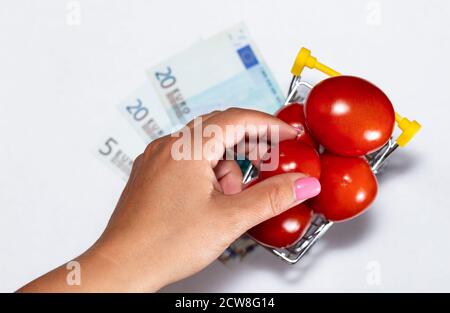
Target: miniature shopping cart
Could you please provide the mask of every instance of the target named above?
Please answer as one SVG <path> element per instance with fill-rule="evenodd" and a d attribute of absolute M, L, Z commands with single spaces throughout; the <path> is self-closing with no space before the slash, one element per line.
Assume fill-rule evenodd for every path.
<path fill-rule="evenodd" d="M 314 87 L 302 79 L 301 75 L 305 67 L 317 70 L 329 76 L 339 76 L 340 73 L 321 63 L 313 56 L 309 50 L 305 48 L 301 48 L 296 58 L 291 71 L 293 75 L 284 105 L 294 102 L 304 103 L 309 92 Z M 315 213 L 308 228 L 302 237 L 293 245 L 287 248 L 273 248 L 262 246 L 286 262 L 292 264 L 297 263 L 308 251 L 332 226 L 333 222 L 327 220 L 323 215 Z M 408 118 L 400 116 L 396 111 L 395 116 L 396 126 L 401 131 L 400 135 L 395 138 L 392 136 L 385 145 L 378 150 L 370 154 L 365 156 L 369 163 L 374 174 L 379 174 L 386 161 L 393 152 L 399 147 L 405 147 L 420 129 L 421 125 L 416 120 L 410 121 Z M 238 257 L 243 257 L 259 245 L 247 235 L 244 235 L 233 243 L 219 258 L 222 262 Z M 247 183 L 258 175 L 258 170 L 249 162 L 239 164 L 243 167 L 244 178 L 243 182 Z"/>

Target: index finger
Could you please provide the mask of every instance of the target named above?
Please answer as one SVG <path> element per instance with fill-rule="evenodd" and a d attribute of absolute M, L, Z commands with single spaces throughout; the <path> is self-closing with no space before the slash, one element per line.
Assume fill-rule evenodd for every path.
<path fill-rule="evenodd" d="M 243 140 L 247 137 L 257 138 L 258 142 L 263 139 L 270 141 L 271 144 L 277 144 L 278 142 L 290 139 L 295 139 L 299 133 L 299 130 L 272 115 L 263 112 L 247 109 L 235 108 L 231 108 L 210 117 L 202 124 L 204 132 L 203 136 L 208 136 L 208 130 L 210 127 L 221 130 L 221 135 L 216 135 L 203 142 L 208 145 L 216 147 L 207 153 L 205 158 L 212 162 L 213 168 L 224 154 L 226 149 L 233 147 Z"/>
<path fill-rule="evenodd" d="M 259 111 L 249 109 L 237 108 L 230 108 L 226 110 L 208 118 L 204 123 L 204 126 L 214 124 L 224 129 L 229 125 L 239 125 L 243 126 L 247 134 L 253 131 L 255 127 L 261 130 L 261 131 L 265 129 L 270 132 L 271 129 L 278 128 L 278 141 L 282 141 L 290 139 L 295 139 L 299 132 L 299 130 L 276 117 L 270 114 Z M 226 147 L 230 147 L 237 143 L 235 142 L 225 141 Z M 259 133 L 259 135 L 265 135 L 265 133 Z M 244 138 L 238 138 L 241 140 Z"/>

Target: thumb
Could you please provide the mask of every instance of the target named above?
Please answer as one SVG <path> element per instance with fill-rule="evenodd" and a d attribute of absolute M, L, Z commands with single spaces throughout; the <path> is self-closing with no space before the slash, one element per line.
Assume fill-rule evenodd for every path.
<path fill-rule="evenodd" d="M 260 223 L 277 215 L 308 199 L 318 195 L 321 189 L 319 180 L 313 177 L 309 177 L 299 173 L 287 173 L 274 176 L 252 185 L 238 194 L 231 196 L 234 206 L 240 212 L 235 212 L 240 218 L 245 229 L 241 231 L 245 231 Z"/>

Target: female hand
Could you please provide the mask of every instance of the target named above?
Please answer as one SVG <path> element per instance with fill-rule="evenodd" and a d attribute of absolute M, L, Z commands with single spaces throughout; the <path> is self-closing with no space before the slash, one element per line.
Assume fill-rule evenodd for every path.
<path fill-rule="evenodd" d="M 270 115 L 255 111 L 235 108 L 220 112 L 214 112 L 202 117 L 202 124 L 192 121 L 184 129 L 184 134 L 191 134 L 186 139 L 192 139 L 193 145 L 188 155 L 195 158 L 177 160 L 178 145 L 181 138 L 166 136 L 152 142 L 134 162 L 132 173 L 106 229 L 97 242 L 83 254 L 75 259 L 80 265 L 81 284 L 70 286 L 66 283 L 67 269 L 62 266 L 28 284 L 19 291 L 155 291 L 166 285 L 189 276 L 199 271 L 215 260 L 231 243 L 250 228 L 319 193 L 320 187 L 318 180 L 298 173 L 281 174 L 270 178 L 242 191 L 242 175 L 236 161 L 222 159 L 226 150 L 256 133 L 261 138 L 268 136 L 274 125 L 279 131 L 279 141 L 296 138 L 298 130 Z M 205 131 L 209 126 L 223 131 L 224 136 L 206 136 Z M 243 125 L 245 132 L 227 131 L 227 125 Z M 196 143 L 194 133 L 201 134 L 201 144 Z"/>

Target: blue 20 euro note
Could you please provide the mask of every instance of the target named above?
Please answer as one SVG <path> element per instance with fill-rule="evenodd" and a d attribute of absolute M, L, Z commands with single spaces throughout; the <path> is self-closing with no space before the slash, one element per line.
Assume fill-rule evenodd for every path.
<path fill-rule="evenodd" d="M 183 52 L 170 58 L 151 68 L 147 71 L 153 90 L 157 95 L 160 102 L 154 104 L 163 106 L 172 124 L 178 126 L 186 123 L 198 116 L 214 110 L 221 110 L 231 107 L 239 107 L 253 109 L 273 114 L 282 104 L 284 98 L 278 85 L 249 35 L 245 25 L 239 24 L 208 39 L 199 42 Z"/>

